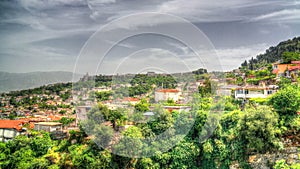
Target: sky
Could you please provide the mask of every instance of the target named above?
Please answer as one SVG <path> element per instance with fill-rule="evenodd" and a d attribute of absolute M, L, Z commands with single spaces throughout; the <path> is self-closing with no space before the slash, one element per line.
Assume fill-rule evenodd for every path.
<path fill-rule="evenodd" d="M 243 61 L 264 52 L 268 47 L 276 45 L 280 42 L 300 35 L 300 0 L 191 0 L 144 0 L 13 0 L 0 0 L 0 71 L 21 73 L 39 71 L 67 71 L 79 73 L 89 72 L 90 74 L 99 73 L 107 74 L 120 73 L 137 73 L 151 71 L 155 71 L 168 73 L 185 71 L 202 67 L 206 68 L 211 71 L 216 70 L 232 70 L 239 67 Z M 111 47 L 110 51 L 106 51 L 107 47 Z M 200 30 L 195 32 L 194 28 Z"/>

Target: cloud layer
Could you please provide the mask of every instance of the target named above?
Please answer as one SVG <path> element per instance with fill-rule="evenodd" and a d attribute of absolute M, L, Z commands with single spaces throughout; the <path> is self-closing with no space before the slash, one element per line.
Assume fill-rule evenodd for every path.
<path fill-rule="evenodd" d="M 49 70 L 59 70 L 72 71 L 77 57 L 82 47 L 91 35 L 101 27 L 115 19 L 140 12 L 160 12 L 174 15 L 181 17 L 193 23 L 204 32 L 216 47 L 216 52 L 220 57 L 225 70 L 230 70 L 239 66 L 241 61 L 254 56 L 262 52 L 270 46 L 275 45 L 281 41 L 295 36 L 299 36 L 300 28 L 300 0 L 291 1 L 279 0 L 226 0 L 228 1 L 215 0 L 210 2 L 202 0 L 168 0 L 164 1 L 158 0 L 141 1 L 137 0 L 29 0 L 2 0 L 0 4 L 0 71 L 17 72 L 42 71 Z M 112 54 L 110 63 L 114 61 L 117 55 L 121 55 L 124 53 L 129 53 L 140 46 L 150 47 L 153 42 L 147 38 L 134 42 L 134 40 L 117 44 L 120 47 Z M 177 55 L 190 55 L 189 49 L 185 46 L 181 46 L 176 43 L 168 41 L 160 44 L 170 52 L 174 52 Z M 132 30 L 134 23 L 127 23 Z M 155 23 L 144 20 L 150 26 Z M 158 25 L 168 21 L 163 22 L 156 20 Z M 181 71 L 179 67 L 177 71 Z"/>

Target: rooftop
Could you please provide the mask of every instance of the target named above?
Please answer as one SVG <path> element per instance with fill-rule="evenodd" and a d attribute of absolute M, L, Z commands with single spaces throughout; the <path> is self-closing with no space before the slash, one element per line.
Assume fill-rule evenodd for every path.
<path fill-rule="evenodd" d="M 62 123 L 56 122 L 41 122 L 37 123 L 34 124 L 37 124 L 42 125 L 53 126 L 62 125 Z"/>
<path fill-rule="evenodd" d="M 0 128 L 5 129 L 15 129 L 19 131 L 23 130 L 22 129 L 22 125 L 26 122 L 19 120 L 0 120 Z"/>
<path fill-rule="evenodd" d="M 181 92 L 179 90 L 175 89 L 159 89 L 161 90 L 157 90 L 157 92 L 170 93 L 176 93 Z"/>
<path fill-rule="evenodd" d="M 124 98 L 123 101 L 137 101 L 141 100 L 137 98 L 127 97 L 128 98 Z"/>

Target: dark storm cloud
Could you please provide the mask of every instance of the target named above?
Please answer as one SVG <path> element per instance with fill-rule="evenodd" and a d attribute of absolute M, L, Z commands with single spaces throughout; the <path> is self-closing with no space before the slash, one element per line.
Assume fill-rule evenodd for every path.
<path fill-rule="evenodd" d="M 208 1 L 200 0 L 171 0 L 167 1 L 155 0 L 144 1 L 138 0 L 18 0 L 1 0 L 0 5 L 0 71 L 23 72 L 42 70 L 63 70 L 72 71 L 77 56 L 81 48 L 92 34 L 102 26 L 113 20 L 126 15 L 138 12 L 161 12 L 175 15 L 186 19 L 192 22 L 205 33 L 215 46 L 218 54 L 226 70 L 233 69 L 239 66 L 240 62 L 257 54 L 263 52 L 266 48 L 279 42 L 299 35 L 300 25 L 300 2 L 297 0 L 292 1 L 280 0 L 229 0 L 225 1 L 221 0 Z M 143 40 L 134 41 L 134 39 L 118 44 L 118 48 L 111 54 L 111 58 L 116 58 L 121 57 L 117 54 L 131 53 L 137 46 L 150 47 L 154 43 L 163 48 L 168 48 L 170 52 L 179 55 L 191 55 L 191 52 L 184 46 L 168 41 L 160 41 L 156 42 L 152 39 L 148 37 Z M 169 57 L 171 55 L 162 50 L 150 50 L 141 54 L 160 53 Z"/>

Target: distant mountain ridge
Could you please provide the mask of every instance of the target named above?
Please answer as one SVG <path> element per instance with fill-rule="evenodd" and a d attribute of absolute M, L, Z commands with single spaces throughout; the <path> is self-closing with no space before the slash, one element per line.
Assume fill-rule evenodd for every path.
<path fill-rule="evenodd" d="M 49 84 L 72 82 L 73 80 L 73 73 L 71 72 L 57 71 L 53 71 L 51 72 L 40 72 L 20 73 L 16 73 L 0 72 L 0 93 L 2 92 L 6 92 L 20 90 L 28 89 L 37 87 Z M 77 74 L 75 75 L 74 76 L 74 81 L 78 81 L 82 75 Z"/>

